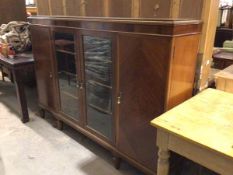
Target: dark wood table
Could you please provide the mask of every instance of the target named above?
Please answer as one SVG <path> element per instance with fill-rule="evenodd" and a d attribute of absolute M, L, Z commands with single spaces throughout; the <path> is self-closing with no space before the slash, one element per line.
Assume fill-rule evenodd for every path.
<path fill-rule="evenodd" d="M 24 72 L 30 69 L 33 69 L 34 67 L 34 59 L 32 53 L 20 53 L 22 54 L 17 54 L 14 59 L 6 58 L 1 55 L 0 56 L 0 65 L 5 67 L 6 68 L 7 68 L 12 72 L 16 89 L 17 97 L 19 103 L 20 111 L 20 112 L 22 116 L 22 122 L 25 123 L 29 121 L 29 116 L 28 112 L 26 96 L 25 95 L 23 79 Z"/>
<path fill-rule="evenodd" d="M 224 69 L 229 66 L 233 64 L 233 52 L 228 51 L 224 51 L 222 50 L 214 54 L 213 55 L 214 68 L 218 69 L 222 69 L 220 70 Z"/>

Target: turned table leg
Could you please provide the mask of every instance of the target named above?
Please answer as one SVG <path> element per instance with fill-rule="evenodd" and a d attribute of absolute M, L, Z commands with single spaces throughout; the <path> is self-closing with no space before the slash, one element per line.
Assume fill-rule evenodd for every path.
<path fill-rule="evenodd" d="M 169 138 L 169 134 L 159 129 L 157 131 L 157 145 L 159 149 L 158 150 L 158 154 L 157 171 L 157 175 L 169 175 L 169 164 L 170 152 L 168 148 Z"/>
<path fill-rule="evenodd" d="M 21 122 L 25 123 L 29 121 L 29 116 L 28 112 L 26 96 L 25 94 L 23 81 L 22 80 L 20 71 L 14 71 L 13 73 L 14 77 L 16 90 L 18 102 L 19 104 L 20 112 L 22 116 Z"/>
<path fill-rule="evenodd" d="M 169 162 L 170 154 L 169 150 L 165 150 L 161 148 L 159 148 L 158 157 L 157 175 L 168 175 L 169 173 Z"/>

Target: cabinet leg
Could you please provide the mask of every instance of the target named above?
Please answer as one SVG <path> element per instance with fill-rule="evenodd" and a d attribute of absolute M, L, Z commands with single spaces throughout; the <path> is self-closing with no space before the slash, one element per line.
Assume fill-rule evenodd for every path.
<path fill-rule="evenodd" d="M 159 148 L 158 157 L 158 162 L 157 175 L 168 175 L 169 173 L 169 162 L 170 154 L 169 150 Z"/>
<path fill-rule="evenodd" d="M 114 166 L 116 169 L 120 169 L 121 164 L 122 160 L 120 157 L 118 157 L 114 156 L 113 158 Z"/>
<path fill-rule="evenodd" d="M 41 118 L 45 118 L 45 110 L 44 109 L 40 109 L 39 112 L 39 114 Z"/>
<path fill-rule="evenodd" d="M 62 130 L 63 130 L 63 122 L 60 120 L 55 121 L 57 122 L 57 129 Z"/>

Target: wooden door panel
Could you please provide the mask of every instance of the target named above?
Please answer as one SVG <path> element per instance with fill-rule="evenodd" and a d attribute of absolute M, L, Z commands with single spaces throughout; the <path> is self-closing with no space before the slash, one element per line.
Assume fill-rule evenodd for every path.
<path fill-rule="evenodd" d="M 49 1 L 47 0 L 37 0 L 37 3 L 38 15 L 50 15 L 49 5 Z"/>
<path fill-rule="evenodd" d="M 64 9 L 62 8 L 66 8 L 63 6 L 63 0 L 50 0 L 51 15 L 64 15 Z"/>
<path fill-rule="evenodd" d="M 109 11 L 110 15 L 108 16 L 115 17 L 131 17 L 132 1 L 133 0 L 111 0 L 110 3 L 109 7 Z"/>
<path fill-rule="evenodd" d="M 121 103 L 119 106 L 119 111 L 117 145 L 118 149 L 141 164 L 154 170 L 156 167 L 156 153 L 155 136 L 156 138 L 155 130 L 150 125 L 150 120 L 164 112 L 164 107 L 166 92 L 166 84 L 169 61 L 170 38 L 167 39 L 159 37 L 151 39 L 149 38 L 142 38 L 126 36 L 120 36 L 119 39 L 119 90 L 121 94 Z"/>
<path fill-rule="evenodd" d="M 81 8 L 84 4 L 83 5 L 81 0 L 67 0 L 65 1 L 66 5 L 66 15 L 69 16 L 81 16 Z"/>
<path fill-rule="evenodd" d="M 170 14 L 170 12 L 171 0 L 142 0 L 140 6 L 140 17 L 149 18 L 156 18 L 154 17 L 161 18 L 169 18 Z"/>
<path fill-rule="evenodd" d="M 33 52 L 35 60 L 36 77 L 37 81 L 37 87 L 39 102 L 43 105 L 50 108 L 56 108 L 56 102 L 54 93 L 55 89 L 54 82 L 54 75 L 52 66 L 53 60 L 52 62 L 53 57 L 51 43 L 50 29 L 45 27 L 37 27 L 39 26 L 33 27 L 32 25 L 31 30 L 32 38 Z"/>
<path fill-rule="evenodd" d="M 190 0 L 181 0 L 181 3 L 180 8 L 181 6 L 180 13 L 180 18 L 184 18 L 197 19 L 201 19 L 202 12 L 203 6 L 203 0 L 194 0 L 196 1 Z"/>
<path fill-rule="evenodd" d="M 86 0 L 86 16 L 94 16 L 92 17 L 104 16 L 103 13 L 103 0 Z"/>
<path fill-rule="evenodd" d="M 192 94 L 194 86 L 194 82 L 196 63 L 198 51 L 199 35 L 190 35 L 192 36 L 188 36 L 176 37 L 174 40 L 174 46 L 175 44 L 174 50 L 173 57 L 174 55 L 171 65 L 171 70 L 170 87 L 168 93 L 168 99 L 167 108 L 168 110 L 188 99 L 192 97 Z"/>
<path fill-rule="evenodd" d="M 0 24 L 5 24 L 11 21 L 26 21 L 27 16 L 26 15 L 25 0 L 16 0 L 18 1 L 12 0 L 1 0 L 0 3 Z"/>

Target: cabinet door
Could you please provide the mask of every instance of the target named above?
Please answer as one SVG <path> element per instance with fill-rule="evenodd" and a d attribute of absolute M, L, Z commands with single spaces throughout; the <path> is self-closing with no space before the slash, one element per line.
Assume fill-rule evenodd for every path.
<path fill-rule="evenodd" d="M 0 3 L 0 24 L 6 24 L 10 22 L 11 21 L 26 21 L 27 17 L 26 14 L 25 4 L 25 0 L 16 0 L 18 1 L 12 0 L 1 0 Z"/>
<path fill-rule="evenodd" d="M 97 133 L 101 135 L 108 140 L 113 141 L 113 106 L 112 102 L 113 98 L 113 58 L 112 47 L 113 41 L 111 37 L 107 37 L 96 35 L 87 35 L 83 34 L 83 40 L 85 68 L 85 75 L 86 97 L 86 105 L 87 127 Z"/>
<path fill-rule="evenodd" d="M 61 15 L 59 16 L 64 15 L 65 15 L 64 12 L 65 9 L 63 8 L 67 8 L 63 5 L 63 0 L 50 0 L 50 3 L 51 15 Z"/>
<path fill-rule="evenodd" d="M 171 0 L 142 0 L 140 6 L 140 17 L 147 18 L 169 18 L 170 14 L 170 10 Z"/>
<path fill-rule="evenodd" d="M 203 0 L 181 0 L 180 9 L 181 7 L 180 12 L 180 16 L 178 17 L 182 18 L 197 19 L 201 19 L 202 12 L 203 6 Z"/>
<path fill-rule="evenodd" d="M 82 12 L 81 11 L 83 10 L 81 10 L 85 4 L 85 3 L 82 2 L 82 0 L 65 0 L 66 11 L 66 15 L 69 16 L 82 16 Z"/>
<path fill-rule="evenodd" d="M 47 0 L 37 0 L 36 3 L 38 11 L 38 15 L 51 15 L 50 12 L 49 1 Z"/>
<path fill-rule="evenodd" d="M 104 16 L 103 13 L 104 15 L 103 6 L 104 8 L 103 2 L 104 4 L 103 0 L 86 0 L 85 2 L 86 12 L 86 16 L 98 17 L 99 16 Z"/>
<path fill-rule="evenodd" d="M 75 31 L 71 30 L 63 29 L 55 29 L 53 33 L 54 43 L 54 48 L 56 60 L 56 74 L 60 100 L 60 112 L 64 114 L 64 115 L 73 119 L 76 121 L 79 121 L 81 112 L 80 109 L 80 100 L 81 102 L 80 92 L 83 87 L 81 79 L 81 75 L 79 67 L 80 63 L 78 57 L 78 51 L 76 43 L 78 39 L 76 36 Z"/>
<path fill-rule="evenodd" d="M 156 169 L 156 132 L 154 128 L 150 125 L 150 121 L 157 116 L 163 114 L 166 94 L 166 81 L 168 74 L 168 70 L 170 54 L 169 51 L 171 47 L 170 42 L 170 38 L 156 37 L 145 37 L 145 38 L 133 35 L 121 35 L 119 38 L 119 86 L 118 98 L 121 100 L 118 103 L 119 113 L 117 128 L 118 133 L 117 140 L 117 147 L 121 152 L 153 171 Z"/>
<path fill-rule="evenodd" d="M 37 86 L 38 95 L 39 103 L 45 107 L 55 109 L 57 106 L 57 101 L 55 93 L 56 93 L 54 78 L 53 59 L 52 49 L 51 34 L 50 28 L 36 26 L 32 26 L 31 29 L 32 40 L 34 59 L 35 57 L 35 70 L 36 74 Z"/>
<path fill-rule="evenodd" d="M 133 0 L 110 0 L 109 5 L 109 14 L 110 12 L 109 16 L 112 17 L 131 17 L 132 1 Z"/>

